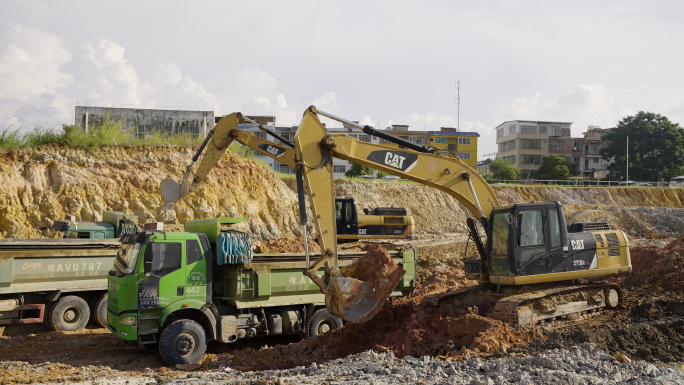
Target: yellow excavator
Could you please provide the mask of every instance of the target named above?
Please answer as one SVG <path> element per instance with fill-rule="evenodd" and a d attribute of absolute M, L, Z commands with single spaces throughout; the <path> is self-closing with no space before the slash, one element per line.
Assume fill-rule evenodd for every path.
<path fill-rule="evenodd" d="M 334 202 L 332 158 L 340 158 L 367 166 L 444 191 L 463 204 L 469 213 L 467 224 L 480 258 L 465 261 L 466 277 L 484 282 L 474 288 L 451 292 L 441 297 L 438 306 L 448 308 L 487 302 L 495 304 L 489 316 L 520 325 L 532 325 L 539 322 L 617 307 L 623 296 L 618 285 L 606 283 L 577 283 L 578 280 L 628 273 L 632 271 L 628 239 L 622 230 L 613 230 L 604 222 L 566 224 L 561 202 L 527 203 L 500 206 L 492 189 L 480 175 L 458 158 L 440 155 L 434 148 L 424 147 L 370 127 L 361 125 L 318 110 L 312 105 L 305 112 L 295 138 L 295 168 L 297 173 L 300 210 L 304 205 L 304 195 L 309 197 L 323 255 L 303 273 L 314 281 L 326 295 L 326 305 L 332 314 L 352 322 L 365 322 L 379 311 L 391 290 L 401 278 L 401 270 L 387 261 L 373 260 L 362 265 L 363 269 L 348 269 L 344 271 L 337 267 L 336 224 L 333 213 Z M 344 134 L 330 135 L 320 120 L 321 116 L 344 123 L 395 144 L 399 147 L 360 141 Z M 324 264 L 326 273 L 322 278 L 316 277 L 315 272 Z M 305 225 L 307 218 L 302 209 L 299 220 Z M 368 268 L 378 273 L 368 275 Z"/>
<path fill-rule="evenodd" d="M 294 169 L 294 143 L 282 137 L 270 129 L 239 113 L 233 113 L 220 119 L 217 124 L 209 133 L 187 167 L 181 183 L 177 183 L 171 177 L 163 180 L 161 186 L 162 195 L 165 205 L 175 203 L 191 192 L 195 191 L 231 144 L 236 141 L 262 154 L 270 157 Z M 390 239 L 413 239 L 415 230 L 415 222 L 412 216 L 408 215 L 405 207 L 376 207 L 364 210 L 364 214 L 358 213 L 354 198 L 336 198 L 335 202 L 336 222 L 338 232 L 337 241 L 348 241 Z M 256 125 L 261 130 L 279 140 L 281 144 L 256 136 L 250 131 L 238 129 L 241 122 Z M 191 171 L 194 165 L 199 159 L 204 152 L 196 171 Z"/>
<path fill-rule="evenodd" d="M 294 139 L 294 146 L 281 147 L 282 152 L 266 145 L 251 145 L 255 150 L 293 165 L 296 172 L 301 224 L 307 241 L 305 195 L 309 198 L 322 252 L 320 257 L 310 265 L 307 254 L 307 269 L 303 272 L 326 294 L 326 306 L 333 315 L 351 322 L 365 322 L 379 312 L 392 290 L 401 279 L 404 272 L 389 259 L 377 253 L 370 253 L 351 267 L 338 268 L 336 205 L 334 193 L 332 159 L 336 157 L 367 166 L 444 191 L 460 202 L 469 212 L 467 224 L 480 258 L 465 261 L 466 278 L 483 281 L 475 287 L 451 292 L 440 297 L 439 306 L 447 309 L 484 303 L 494 304 L 489 316 L 520 325 L 532 325 L 538 322 L 616 307 L 622 301 L 622 293 L 618 285 L 606 283 L 578 283 L 577 280 L 628 273 L 632 270 L 627 235 L 603 222 L 566 224 L 561 202 L 529 203 L 500 206 L 491 188 L 482 177 L 458 158 L 443 156 L 434 148 L 421 146 L 367 126 L 363 126 L 311 107 L 306 110 Z M 164 199 L 171 202 L 179 199 L 198 185 L 233 139 L 249 144 L 249 133 L 228 132 L 224 138 L 214 133 L 211 143 L 214 148 L 206 154 L 192 182 L 188 182 L 191 164 L 181 185 L 169 179 L 162 184 Z M 338 121 L 395 144 L 399 147 L 360 141 L 343 134 L 330 135 L 320 120 L 320 116 Z M 315 272 L 325 266 L 325 275 L 319 278 Z M 192 161 L 197 160 L 207 140 Z"/>

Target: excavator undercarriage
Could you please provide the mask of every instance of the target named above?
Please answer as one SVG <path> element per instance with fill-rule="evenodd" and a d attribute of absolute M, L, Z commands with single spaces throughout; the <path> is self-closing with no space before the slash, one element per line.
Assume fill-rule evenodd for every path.
<path fill-rule="evenodd" d="M 484 283 L 474 286 L 434 295 L 427 300 L 434 301 L 438 308 L 447 313 L 452 313 L 461 309 L 466 310 L 473 307 L 477 307 L 477 312 L 481 315 L 519 326 L 533 326 L 537 324 L 551 321 L 576 318 L 585 314 L 597 312 L 606 309 L 614 309 L 622 303 L 622 291 L 617 284 L 603 283 L 576 284 L 570 281 L 548 284 L 501 287 L 488 283 Z"/>

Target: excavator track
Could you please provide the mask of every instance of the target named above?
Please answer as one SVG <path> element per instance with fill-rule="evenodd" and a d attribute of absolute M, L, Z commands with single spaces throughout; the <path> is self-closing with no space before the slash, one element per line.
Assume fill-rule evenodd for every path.
<path fill-rule="evenodd" d="M 560 318 L 568 318 L 590 312 L 598 311 L 604 307 L 613 308 L 617 307 L 622 301 L 623 294 L 618 285 L 612 284 L 588 284 L 558 287 L 544 290 L 539 290 L 516 295 L 508 296 L 496 302 L 493 310 L 492 318 L 520 326 L 532 326 L 540 322 L 550 321 Z"/>

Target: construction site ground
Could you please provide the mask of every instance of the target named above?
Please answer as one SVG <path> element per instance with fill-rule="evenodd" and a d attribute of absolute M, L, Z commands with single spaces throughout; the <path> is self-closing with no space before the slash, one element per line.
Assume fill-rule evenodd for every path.
<path fill-rule="evenodd" d="M 429 356 L 456 361 L 476 357 L 483 359 L 524 356 L 556 348 L 566 349 L 587 342 L 595 343 L 597 348 L 611 354 L 619 353 L 631 359 L 673 365 L 684 361 L 684 236 L 675 239 L 635 240 L 631 252 L 634 270 L 631 275 L 611 278 L 625 289 L 625 301 L 619 308 L 568 320 L 539 325 L 533 328 L 517 328 L 479 315 L 477 310 L 466 309 L 450 314 L 443 314 L 424 298 L 428 295 L 475 284 L 464 277 L 461 258 L 466 247 L 466 238 L 461 233 L 419 241 L 418 286 L 409 297 L 389 301 L 376 317 L 364 324 L 348 324 L 343 328 L 315 338 L 301 339 L 296 336 L 278 336 L 241 340 L 233 344 L 210 343 L 207 354 L 199 364 L 182 368 L 164 366 L 157 352 L 141 347 L 125 347 L 105 329 L 93 327 L 74 332 L 49 332 L 41 325 L 5 326 L 0 339 L 0 383 L 107 382 L 165 382 L 187 377 L 189 373 L 206 373 L 227 368 L 244 372 L 307 367 L 367 351 L 390 352 L 397 357 L 416 357 Z M 265 243 L 262 247 L 272 249 L 277 245 L 290 250 L 298 244 L 297 240 Z"/>

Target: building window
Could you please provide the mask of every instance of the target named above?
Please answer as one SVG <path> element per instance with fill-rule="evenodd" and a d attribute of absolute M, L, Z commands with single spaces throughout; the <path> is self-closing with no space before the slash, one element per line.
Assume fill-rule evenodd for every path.
<path fill-rule="evenodd" d="M 425 136 L 409 136 L 408 139 L 409 142 L 423 145 L 427 144 L 427 137 Z"/>
<path fill-rule="evenodd" d="M 458 144 L 461 145 L 470 145 L 471 143 L 471 138 L 458 138 Z"/>
<path fill-rule="evenodd" d="M 593 163 L 599 163 L 599 158 L 593 158 Z"/>
<path fill-rule="evenodd" d="M 549 149 L 554 150 L 563 150 L 564 148 L 564 142 L 562 141 L 549 141 Z"/>
<path fill-rule="evenodd" d="M 541 140 L 522 140 L 521 147 L 523 149 L 541 149 Z"/>
<path fill-rule="evenodd" d="M 537 133 L 537 127 L 534 125 L 521 125 L 520 128 L 521 129 L 520 132 L 523 133 Z"/>
<path fill-rule="evenodd" d="M 521 164 L 534 164 L 539 165 L 541 162 L 541 156 L 539 155 L 521 155 Z"/>
<path fill-rule="evenodd" d="M 371 140 L 370 135 L 359 135 L 358 138 L 359 141 L 367 142 L 371 142 Z"/>
<path fill-rule="evenodd" d="M 471 159 L 471 153 L 459 153 L 457 154 L 460 159 L 469 160 Z"/>
<path fill-rule="evenodd" d="M 507 151 L 506 148 L 506 143 L 500 143 L 499 146 L 499 152 L 503 152 Z"/>
<path fill-rule="evenodd" d="M 379 143 L 382 144 L 389 144 L 394 143 L 390 141 L 385 139 L 380 138 Z"/>
<path fill-rule="evenodd" d="M 333 165 L 333 173 L 344 173 L 346 172 L 346 168 L 345 165 Z"/>
<path fill-rule="evenodd" d="M 435 140 L 435 144 L 448 144 L 448 137 L 436 137 Z"/>
<path fill-rule="evenodd" d="M 563 136 L 570 136 L 570 129 L 568 128 L 563 128 L 562 130 Z"/>
<path fill-rule="evenodd" d="M 509 164 L 514 165 L 516 161 L 516 156 L 514 155 L 506 157 L 502 158 L 507 161 Z"/>
<path fill-rule="evenodd" d="M 279 164 L 279 172 L 283 174 L 291 174 L 292 169 L 289 166 L 281 164 L 280 166 Z"/>
<path fill-rule="evenodd" d="M 252 132 L 254 136 L 255 136 L 262 139 L 266 139 L 266 133 L 264 132 L 259 131 L 256 131 Z"/>
<path fill-rule="evenodd" d="M 548 129 L 548 127 L 546 126 L 538 126 L 538 132 L 541 134 L 546 134 Z"/>

